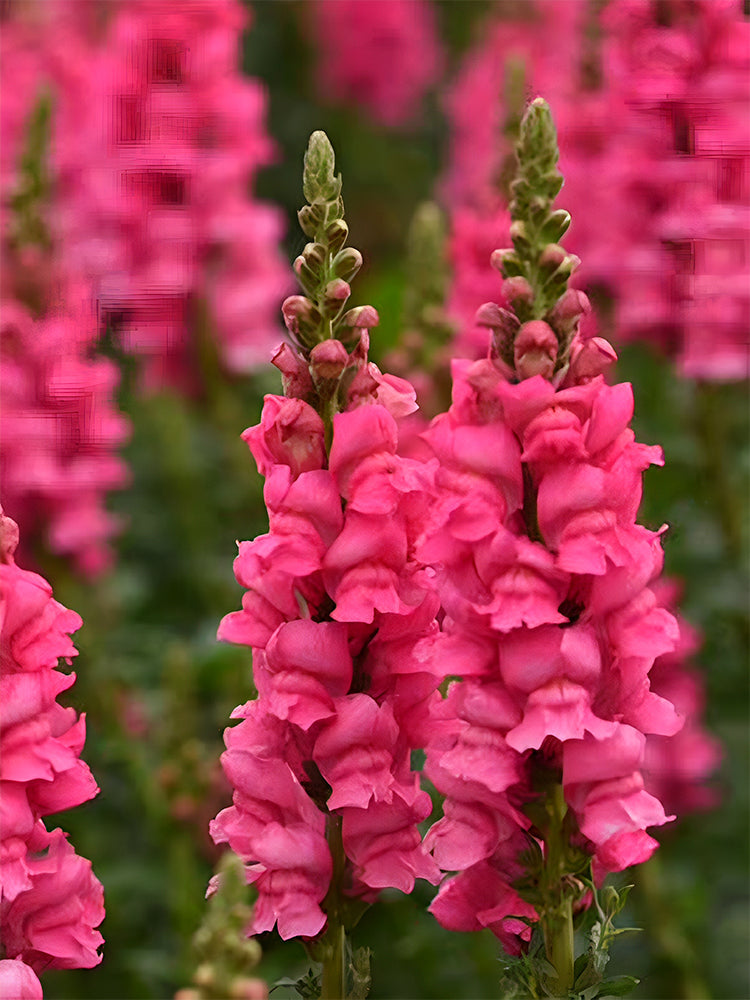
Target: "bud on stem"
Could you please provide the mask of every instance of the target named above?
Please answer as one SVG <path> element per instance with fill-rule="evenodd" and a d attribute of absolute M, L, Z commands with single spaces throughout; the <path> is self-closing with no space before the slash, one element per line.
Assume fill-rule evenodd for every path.
<path fill-rule="evenodd" d="M 563 184 L 563 179 L 557 168 L 558 154 L 556 133 L 548 105 L 542 98 L 536 98 L 528 107 L 522 121 L 517 145 L 518 173 L 511 185 L 512 198 L 510 206 L 512 221 L 510 231 L 513 248 L 494 251 L 491 264 L 505 277 L 504 290 L 520 325 L 541 321 L 558 342 L 555 351 L 546 346 L 542 352 L 535 348 L 533 359 L 526 350 L 515 350 L 512 344 L 506 344 L 505 354 L 514 353 L 516 360 L 516 372 L 522 379 L 538 373 L 550 379 L 569 364 L 569 350 L 581 317 L 588 305 L 584 295 L 567 291 L 568 280 L 580 262 L 576 256 L 569 253 L 558 243 L 570 224 L 570 214 L 564 210 L 552 210 L 552 205 Z M 526 359 L 518 369 L 519 358 Z"/>

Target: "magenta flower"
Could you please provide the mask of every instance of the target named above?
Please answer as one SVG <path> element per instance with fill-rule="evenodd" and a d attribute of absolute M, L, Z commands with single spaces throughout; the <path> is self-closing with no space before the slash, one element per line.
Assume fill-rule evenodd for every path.
<path fill-rule="evenodd" d="M 98 794 L 97 784 L 80 756 L 85 736 L 85 718 L 56 703 L 56 696 L 74 683 L 75 675 L 58 671 L 60 657 L 69 664 L 76 653 L 69 634 L 81 626 L 80 617 L 53 600 L 51 588 L 42 577 L 19 568 L 13 560 L 19 533 L 14 522 L 0 513 L 0 730 L 1 837 L 0 842 L 0 925 L 5 956 L 0 981 L 15 996 L 42 996 L 31 969 L 92 967 L 102 961 L 98 949 L 103 940 L 96 928 L 104 916 L 102 887 L 92 873 L 90 863 L 76 855 L 62 830 L 47 831 L 41 818 L 78 805 Z"/>
<path fill-rule="evenodd" d="M 368 359 L 368 329 L 377 324 L 377 313 L 369 305 L 344 312 L 350 285 L 327 268 L 318 293 L 312 291 L 313 256 L 360 265 L 359 254 L 341 246 L 346 237 L 330 145 L 321 132 L 313 135 L 305 162 L 305 192 L 309 202 L 299 215 L 304 229 L 325 203 L 326 229 L 294 264 L 312 297 L 291 296 L 282 310 L 294 346 L 279 349 L 276 358 L 288 396 L 266 396 L 259 425 L 242 434 L 266 480 L 264 495 L 269 514 L 269 532 L 241 545 L 234 572 L 246 590 L 242 610 L 224 617 L 218 637 L 252 647 L 257 700 L 234 711 L 244 721 L 225 732 L 224 770 L 234 789 L 233 804 L 211 823 L 211 836 L 240 855 L 259 894 L 252 931 L 277 929 L 283 938 L 321 936 L 335 950 L 358 902 L 371 902 L 385 886 L 411 893 L 416 878 L 439 881 L 439 869 L 424 847 L 418 825 L 430 814 L 432 804 L 411 767 L 411 750 L 423 745 L 440 679 L 429 645 L 438 633 L 434 580 L 415 555 L 429 501 L 435 463 L 424 464 L 398 455 L 399 422 L 416 407 L 410 383 L 383 373 Z M 335 230 L 336 252 L 324 249 Z"/>
<path fill-rule="evenodd" d="M 433 9 L 425 0 L 388 0 L 387 4 L 375 0 L 317 0 L 309 6 L 310 24 L 318 52 L 317 79 L 321 93 L 330 101 L 354 104 L 366 111 L 378 122 L 391 127 L 404 125 L 416 117 L 426 91 L 438 80 L 443 60 Z"/>
<path fill-rule="evenodd" d="M 87 356 L 97 339 L 97 322 L 80 286 L 70 285 L 68 304 L 51 304 L 45 314 L 35 319 L 19 302 L 9 301 L 3 308 L 0 418 L 3 428 L 0 456 L 4 467 L 2 501 L 21 523 L 25 535 L 44 527 L 51 550 L 72 557 L 81 571 L 90 576 L 105 570 L 113 559 L 109 541 L 119 526 L 116 518 L 104 509 L 107 492 L 125 486 L 129 473 L 115 450 L 129 437 L 129 423 L 115 408 L 114 395 L 119 378 L 116 367 L 107 359 Z"/>
<path fill-rule="evenodd" d="M 662 533 L 637 524 L 644 469 L 663 462 L 661 448 L 636 443 L 632 429 L 633 395 L 630 385 L 606 385 L 603 375 L 615 357 L 611 346 L 581 327 L 589 303 L 582 293 L 565 287 L 579 262 L 556 242 L 570 223 L 565 212 L 552 213 L 553 194 L 560 188 L 554 131 L 546 104 L 537 98 L 523 119 L 510 231 L 514 249 L 494 251 L 491 262 L 503 273 L 504 304 L 485 303 L 476 320 L 492 332 L 486 359 L 453 362 L 453 405 L 423 435 L 438 461 L 433 498 L 415 552 L 434 569 L 445 618 L 425 653 L 448 662 L 454 677 L 442 702 L 432 701 L 425 773 L 445 797 L 444 814 L 425 838 L 446 877 L 430 909 L 447 928 L 471 930 L 489 927 L 512 955 L 524 949 L 537 918 L 561 992 L 573 985 L 573 955 L 559 935 L 562 925 L 572 927 L 572 911 L 591 902 L 572 875 L 590 870 L 598 885 L 610 873 L 647 860 L 659 844 L 647 831 L 674 819 L 656 793 L 666 786 L 648 778 L 646 747 L 655 739 L 652 761 L 665 754 L 686 721 L 669 696 L 678 686 L 651 684 L 657 658 L 679 657 L 680 627 L 658 596 Z M 708 773 L 699 749 L 694 758 L 697 777 Z"/>

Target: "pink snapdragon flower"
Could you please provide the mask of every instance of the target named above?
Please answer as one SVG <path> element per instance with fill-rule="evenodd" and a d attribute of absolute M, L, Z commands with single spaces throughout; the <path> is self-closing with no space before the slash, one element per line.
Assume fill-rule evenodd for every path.
<path fill-rule="evenodd" d="M 365 110 L 377 121 L 387 126 L 403 126 L 415 118 L 427 90 L 434 85 L 441 71 L 443 59 L 434 12 L 430 4 L 424 0 L 389 0 L 385 3 L 375 0 L 315 0 L 310 6 L 311 27 L 318 51 L 317 80 L 322 94 L 329 101 L 351 103 Z"/>
<path fill-rule="evenodd" d="M 266 480 L 265 497 L 269 513 L 269 534 L 241 544 L 234 571 L 246 590 L 242 610 L 225 617 L 218 637 L 252 646 L 258 699 L 236 712 L 243 722 L 227 732 L 223 766 L 235 790 L 233 805 L 219 814 L 210 827 L 216 842 L 227 842 L 244 860 L 260 895 L 253 931 L 268 930 L 276 923 L 281 937 L 316 936 L 325 928 L 326 914 L 320 906 L 329 889 L 334 866 L 328 839 L 337 822 L 347 863 L 343 891 L 370 900 L 387 885 L 411 892 L 416 877 L 437 881 L 438 868 L 423 848 L 417 825 L 430 813 L 431 803 L 410 766 L 410 751 L 420 743 L 439 679 L 415 647 L 437 632 L 434 586 L 413 553 L 427 501 L 431 469 L 397 455 L 398 421 L 411 390 L 369 365 L 361 345 L 350 358 L 356 372 L 349 389 L 349 408 L 333 416 L 331 447 L 325 448 L 325 426 L 319 414 L 301 398 L 266 396 L 261 423 L 243 434 Z M 310 370 L 325 377 L 319 353 Z"/>
<path fill-rule="evenodd" d="M 1 835 L 0 846 L 0 931 L 7 960 L 2 963 L 0 982 L 8 996 L 42 996 L 32 972 L 41 972 L 48 968 L 92 967 L 102 961 L 98 949 L 103 940 L 96 928 L 104 916 L 102 887 L 92 874 L 90 863 L 76 855 L 62 830 L 47 831 L 41 818 L 83 803 L 99 792 L 94 779 L 80 756 L 85 736 L 85 718 L 56 703 L 57 694 L 73 685 L 76 676 L 58 671 L 60 657 L 69 664 L 76 652 L 69 635 L 81 625 L 80 617 L 55 601 L 47 581 L 36 574 L 19 568 L 13 559 L 19 532 L 15 523 L 0 511 L 0 748 Z"/>
<path fill-rule="evenodd" d="M 634 407 L 630 385 L 607 386 L 600 372 L 612 362 L 611 352 L 574 333 L 570 358 L 588 357 L 587 365 L 573 363 L 553 381 L 536 373 L 518 381 L 517 371 L 535 367 L 548 348 L 541 321 L 522 326 L 515 339 L 515 374 L 500 360 L 454 361 L 453 406 L 434 420 L 425 437 L 439 460 L 435 496 L 417 552 L 438 571 L 438 586 L 446 616 L 438 640 L 455 676 L 444 703 L 434 710 L 435 726 L 427 750 L 426 773 L 445 796 L 445 814 L 427 837 L 444 872 L 459 872 L 444 882 L 431 909 L 445 926 L 471 930 L 488 925 L 514 953 L 531 930 L 517 918 L 535 915 L 512 888 L 529 823 L 521 808 L 532 798 L 536 773 L 559 773 L 566 805 L 576 817 L 582 848 L 592 855 L 595 878 L 647 859 L 658 844 L 645 830 L 673 819 L 644 782 L 645 748 L 652 734 L 668 742 L 684 723 L 671 701 L 651 688 L 650 676 L 656 657 L 671 655 L 678 643 L 678 624 L 650 589 L 662 566 L 660 534 L 636 523 L 643 469 L 662 462 L 661 449 L 637 444 L 629 427 Z M 495 879 L 497 907 L 468 916 L 477 886 Z"/>

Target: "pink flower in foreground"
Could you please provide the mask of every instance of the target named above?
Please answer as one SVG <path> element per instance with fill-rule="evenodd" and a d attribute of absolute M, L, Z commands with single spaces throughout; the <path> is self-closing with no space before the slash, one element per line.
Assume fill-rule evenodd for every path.
<path fill-rule="evenodd" d="M 369 331 L 379 319 L 370 305 L 344 311 L 351 286 L 342 278 L 331 279 L 331 266 L 352 277 L 362 262 L 358 251 L 343 246 L 347 233 L 332 149 L 324 132 L 313 133 L 305 156 L 304 191 L 309 203 L 298 213 L 303 230 L 314 239 L 294 263 L 307 295 L 290 296 L 281 307 L 292 345 L 280 348 L 273 360 L 282 373 L 286 396 L 266 396 L 260 423 L 243 434 L 265 481 L 264 496 L 269 516 L 269 533 L 241 544 L 234 572 L 246 590 L 240 610 L 224 617 L 218 638 L 252 647 L 257 699 L 234 711 L 241 723 L 225 732 L 224 770 L 234 789 L 233 803 L 211 823 L 211 836 L 238 854 L 259 894 L 252 931 L 277 929 L 282 938 L 347 933 L 354 897 L 369 903 L 387 886 L 411 893 L 416 877 L 437 883 L 440 870 L 423 845 L 419 825 L 431 812 L 431 803 L 411 765 L 411 751 L 423 745 L 440 679 L 428 647 L 438 632 L 434 577 L 416 557 L 416 546 L 429 503 L 435 465 L 399 456 L 399 422 L 416 409 L 415 393 L 409 382 L 383 373 L 368 359 Z"/>
<path fill-rule="evenodd" d="M 595 880 L 647 859 L 658 845 L 647 830 L 673 820 L 645 777 L 647 740 L 675 738 L 685 721 L 668 695 L 676 688 L 651 686 L 656 657 L 678 657 L 678 621 L 661 603 L 657 580 L 662 567 L 661 534 L 636 523 L 644 469 L 664 463 L 661 448 L 638 444 L 630 427 L 635 402 L 630 385 L 606 385 L 604 373 L 616 358 L 611 346 L 581 327 L 589 300 L 566 284 L 579 262 L 553 241 L 570 221 L 551 207 L 560 183 L 555 132 L 548 105 L 537 98 L 524 115 L 518 149 L 519 168 L 511 208 L 513 249 L 494 251 L 491 262 L 503 273 L 503 305 L 484 303 L 476 320 L 492 332 L 486 359 L 453 362 L 453 405 L 434 419 L 424 437 L 438 460 L 433 498 L 415 552 L 434 569 L 445 617 L 426 654 L 449 662 L 453 679 L 443 700 L 430 703 L 433 722 L 426 749 L 425 772 L 445 798 L 443 815 L 425 839 L 446 877 L 431 909 L 445 927 L 468 930 L 490 927 L 511 954 L 520 952 L 530 935 L 530 922 L 539 917 L 549 960 L 557 929 L 548 922 L 559 897 L 572 909 L 588 903 L 569 876 L 584 869 L 586 854 Z"/>
<path fill-rule="evenodd" d="M 212 823 L 213 838 L 227 843 L 249 863 L 248 876 L 260 893 L 253 931 L 268 930 L 276 923 L 282 937 L 317 935 L 326 923 L 320 904 L 329 887 L 333 864 L 324 831 L 340 816 L 344 849 L 349 860 L 348 891 L 368 896 L 385 885 L 411 891 L 416 876 L 434 881 L 438 870 L 424 851 L 416 824 L 430 812 L 429 798 L 416 787 L 408 756 L 438 680 L 414 658 L 414 643 L 433 632 L 435 607 L 430 587 L 412 553 L 425 503 L 428 473 L 416 463 L 396 456 L 397 421 L 376 399 L 380 383 L 373 378 L 370 400 L 334 417 L 329 459 L 323 446 L 323 424 L 317 413 L 303 400 L 267 396 L 260 426 L 243 434 L 265 475 L 270 534 L 242 544 L 235 568 L 239 581 L 249 587 L 243 610 L 225 618 L 219 636 L 252 645 L 259 700 L 240 713 L 246 721 L 227 731 L 224 767 L 235 788 L 234 803 Z M 266 553 L 274 553 L 265 572 Z"/>
<path fill-rule="evenodd" d="M 80 758 L 85 735 L 84 718 L 56 703 L 56 695 L 71 686 L 76 676 L 58 671 L 60 657 L 69 664 L 76 652 L 69 635 L 81 625 L 80 617 L 53 600 L 51 589 L 42 576 L 20 569 L 13 560 L 19 532 L 14 522 L 0 513 L 0 799 L 2 804 L 0 834 L 0 928 L 5 956 L 15 961 L 2 962 L 0 980 L 8 996 L 36 996 L 36 980 L 24 967 L 40 972 L 48 968 L 92 967 L 102 961 L 98 949 L 103 940 L 96 928 L 104 917 L 103 890 L 91 871 L 90 863 L 76 855 L 62 830 L 47 831 L 41 818 L 75 806 L 95 796 L 99 790 L 87 766 Z"/>

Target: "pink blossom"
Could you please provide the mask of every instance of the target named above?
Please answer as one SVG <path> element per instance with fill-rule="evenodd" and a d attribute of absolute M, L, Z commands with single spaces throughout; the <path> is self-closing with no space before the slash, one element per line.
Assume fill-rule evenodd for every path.
<path fill-rule="evenodd" d="M 126 485 L 128 472 L 115 450 L 129 435 L 129 423 L 115 410 L 114 397 L 119 375 L 109 359 L 87 357 L 97 338 L 96 318 L 82 288 L 72 284 L 64 290 L 70 299 L 45 305 L 43 315 L 36 319 L 16 301 L 8 301 L 3 308 L 0 418 L 4 429 L 0 451 L 4 469 L 2 502 L 21 522 L 24 536 L 43 529 L 52 551 L 73 557 L 80 571 L 92 576 L 111 565 L 110 539 L 120 525 L 103 505 L 108 492 Z"/>
<path fill-rule="evenodd" d="M 284 940 L 297 936 L 314 937 L 324 926 L 327 917 L 319 905 L 328 890 L 332 869 L 330 855 L 324 838 L 312 836 L 309 830 L 272 824 L 268 825 L 256 840 L 253 851 L 259 863 L 248 867 L 248 881 L 256 885 L 260 894 L 255 910 L 252 932 L 257 933 L 272 929 L 277 922 L 279 934 Z"/>
<path fill-rule="evenodd" d="M 59 657 L 70 663 L 76 652 L 69 635 L 81 625 L 80 617 L 53 600 L 51 588 L 42 577 L 18 567 L 13 558 L 19 535 L 17 525 L 0 511 L 0 782 L 1 786 L 0 895 L 0 927 L 6 956 L 40 971 L 46 968 L 92 967 L 102 960 L 97 950 L 103 939 L 95 929 L 104 916 L 101 886 L 92 874 L 90 863 L 76 856 L 61 829 L 48 833 L 40 817 L 73 807 L 97 795 L 99 788 L 81 757 L 85 734 L 84 717 L 56 703 L 56 695 L 72 686 L 76 676 L 57 671 Z M 29 990 L 18 995 L 35 996 L 33 978 L 8 961 L 2 975 L 8 978 L 8 988 Z"/>
<path fill-rule="evenodd" d="M 33 844 L 33 849 L 48 848 L 46 856 L 28 861 L 31 885 L 29 889 L 18 894 L 12 902 L 3 905 L 0 919 L 6 953 L 25 962 L 36 971 L 52 968 L 89 968 L 98 964 L 103 957 L 97 950 L 104 940 L 95 928 L 104 918 L 103 894 L 101 885 L 92 874 L 90 862 L 76 855 L 62 830 L 57 829 L 46 835 L 46 844 Z"/>
<path fill-rule="evenodd" d="M 502 863 L 496 867 L 491 861 L 484 861 L 443 882 L 437 895 L 429 909 L 442 925 L 450 930 L 463 931 L 473 931 L 489 928 L 500 941 L 507 953 L 517 955 L 522 952 L 524 943 L 530 939 L 532 927 L 529 922 L 538 918 L 535 909 L 523 900 L 511 887 L 505 876 Z"/>
<path fill-rule="evenodd" d="M 312 408 L 302 400 L 269 395 L 264 398 L 264 404 L 260 425 L 245 431 L 242 436 L 251 450 L 262 475 L 266 475 L 275 465 L 282 464 L 291 467 L 293 479 L 303 472 L 321 468 L 325 457 L 322 420 Z"/>
<path fill-rule="evenodd" d="M 418 826 L 432 807 L 410 766 L 410 751 L 419 745 L 429 721 L 429 707 L 441 678 L 429 643 L 417 646 L 435 634 L 438 605 L 433 579 L 415 555 L 434 469 L 397 455 L 399 418 L 412 409 L 414 393 L 409 385 L 380 374 L 367 360 L 367 336 L 363 334 L 353 352 L 323 343 L 312 352 L 307 366 L 313 388 L 354 368 L 345 409 L 332 419 L 332 443 L 326 449 L 323 419 L 301 397 L 266 397 L 260 425 L 243 434 L 266 480 L 264 495 L 269 513 L 269 533 L 241 544 L 234 574 L 246 589 L 242 611 L 229 614 L 220 625 L 219 637 L 251 646 L 258 699 L 234 711 L 241 723 L 225 732 L 224 770 L 234 789 L 233 804 L 212 821 L 211 836 L 239 853 L 259 894 L 254 931 L 276 927 L 282 937 L 315 936 L 325 927 L 326 914 L 321 905 L 330 893 L 343 892 L 370 901 L 387 885 L 410 893 L 417 877 L 437 882 L 440 872 L 424 848 Z M 299 365 L 287 354 L 282 367 L 299 386 L 307 386 Z M 331 847 L 343 838 L 344 870 L 332 860 Z"/>
<path fill-rule="evenodd" d="M 23 7 L 13 11 L 12 33 L 25 33 L 26 45 L 43 69 L 36 83 L 47 82 L 54 96 L 50 166 L 56 184 L 48 221 L 70 272 L 91 282 L 99 309 L 127 349 L 141 357 L 146 385 L 174 384 L 192 390 L 199 376 L 191 356 L 191 338 L 213 334 L 223 366 L 233 372 L 246 372 L 269 359 L 280 332 L 275 312 L 289 285 L 278 249 L 283 226 L 279 213 L 251 195 L 258 169 L 271 161 L 275 151 L 265 129 L 266 95 L 258 81 L 244 76 L 238 67 L 240 38 L 248 13 L 236 0 L 199 3 L 180 8 L 160 0 L 109 4 L 103 25 L 60 0 L 54 0 L 27 26 Z"/>
<path fill-rule="evenodd" d="M 391 0 L 384 4 L 374 0 L 315 0 L 310 9 L 311 26 L 317 45 L 319 62 L 316 75 L 320 90 L 329 100 L 349 102 L 358 105 L 383 124 L 389 126 L 402 126 L 415 117 L 427 89 L 434 84 L 440 72 L 442 59 L 434 13 L 425 0 Z"/>
<path fill-rule="evenodd" d="M 0 991 L 7 1000 L 43 1000 L 43 992 L 41 984 L 33 970 L 21 960 L 2 959 L 0 963 Z"/>
<path fill-rule="evenodd" d="M 370 888 L 395 887 L 406 893 L 412 892 L 416 878 L 422 878 L 434 885 L 440 880 L 439 868 L 424 851 L 420 834 L 416 824 L 427 818 L 431 811 L 431 802 L 426 792 L 417 792 L 416 788 L 411 803 L 396 795 L 392 803 L 371 804 L 368 809 L 342 808 L 344 849 L 353 863 L 355 878 Z"/>
<path fill-rule="evenodd" d="M 535 830 L 523 807 L 539 795 L 535 784 L 561 768 L 563 797 L 593 862 L 594 877 L 646 860 L 657 844 L 645 830 L 673 819 L 644 784 L 646 734 L 675 735 L 683 723 L 672 702 L 651 688 L 650 677 L 657 656 L 672 654 L 678 638 L 675 619 L 659 604 L 650 586 L 662 567 L 660 534 L 636 524 L 644 468 L 662 461 L 661 450 L 636 443 L 629 425 L 634 409 L 630 385 L 608 386 L 584 364 L 558 381 L 544 359 L 555 360 L 557 347 L 548 350 L 551 326 L 529 324 L 516 332 L 515 371 L 492 359 L 454 363 L 453 403 L 448 413 L 436 417 L 425 437 L 438 459 L 434 496 L 416 552 L 433 567 L 445 613 L 440 634 L 422 641 L 448 660 L 455 680 L 443 701 L 429 701 L 434 726 L 428 738 L 425 772 L 445 798 L 444 814 L 425 839 L 444 872 L 459 872 L 445 881 L 431 909 L 446 927 L 468 929 L 489 926 L 512 952 L 521 949 L 517 934 L 528 940 L 526 924 L 507 925 L 511 916 L 537 917 L 509 887 L 523 869 L 519 856 L 533 836 L 544 852 L 544 830 Z M 580 316 L 581 300 L 572 294 L 557 310 L 555 323 Z M 579 358 L 587 338 L 575 327 L 570 354 Z M 485 909 L 478 909 L 473 896 L 484 899 L 485 883 L 495 887 Z M 505 899 L 519 900 L 520 910 L 508 910 Z M 611 357 L 609 347 L 596 347 L 601 358 Z"/>

